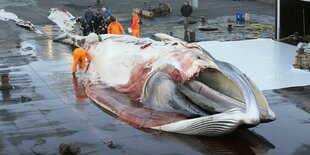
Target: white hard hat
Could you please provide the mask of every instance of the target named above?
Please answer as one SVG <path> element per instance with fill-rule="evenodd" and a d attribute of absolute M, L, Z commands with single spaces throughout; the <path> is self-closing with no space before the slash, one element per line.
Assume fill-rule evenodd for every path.
<path fill-rule="evenodd" d="M 141 11 L 142 10 L 138 8 L 134 8 L 132 11 L 132 13 L 138 13 L 138 15 Z"/>
<path fill-rule="evenodd" d="M 99 37 L 98 36 L 98 35 L 94 33 L 90 33 L 87 37 L 86 35 L 85 43 L 90 44 L 97 42 Z"/>
<path fill-rule="evenodd" d="M 103 12 L 107 11 L 106 10 L 105 6 L 104 8 L 103 6 L 101 10 L 103 11 L 101 12 Z"/>

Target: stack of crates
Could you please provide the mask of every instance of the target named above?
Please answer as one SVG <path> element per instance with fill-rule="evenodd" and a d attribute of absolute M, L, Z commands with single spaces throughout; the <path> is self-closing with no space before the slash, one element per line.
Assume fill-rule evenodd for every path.
<path fill-rule="evenodd" d="M 297 45 L 299 49 L 298 48 L 297 53 L 295 57 L 295 64 L 293 64 L 294 67 L 300 69 L 309 70 L 310 72 L 310 45 L 309 47 L 307 43 L 300 43 Z"/>

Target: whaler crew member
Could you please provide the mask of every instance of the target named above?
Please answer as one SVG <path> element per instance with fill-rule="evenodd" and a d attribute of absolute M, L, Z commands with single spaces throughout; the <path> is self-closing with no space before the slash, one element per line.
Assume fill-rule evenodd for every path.
<path fill-rule="evenodd" d="M 108 27 L 108 34 L 125 34 L 125 32 L 121 24 L 113 17 L 111 17 L 111 22 Z"/>
<path fill-rule="evenodd" d="M 132 27 L 132 36 L 139 38 L 140 38 L 140 20 L 139 15 L 135 12 L 133 12 L 132 15 L 133 15 L 131 29 Z"/>
<path fill-rule="evenodd" d="M 83 48 L 80 47 L 76 48 L 73 52 L 73 60 L 74 62 L 72 68 L 72 74 L 74 78 L 75 76 L 76 71 L 77 73 L 77 67 L 79 63 L 80 61 L 81 63 L 82 70 L 84 70 L 86 63 L 85 57 L 86 58 L 87 56 L 87 60 L 90 62 L 91 62 L 91 58 L 90 53 L 84 50 Z"/>

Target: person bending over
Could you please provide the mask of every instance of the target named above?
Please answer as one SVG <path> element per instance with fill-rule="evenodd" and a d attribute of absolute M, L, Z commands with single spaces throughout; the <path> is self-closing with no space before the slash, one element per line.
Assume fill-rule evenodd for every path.
<path fill-rule="evenodd" d="M 84 50 L 83 48 L 79 47 L 77 48 L 73 51 L 73 60 L 74 62 L 72 68 L 72 74 L 74 78 L 75 76 L 76 71 L 77 73 L 77 67 L 79 63 L 80 62 L 81 62 L 81 66 L 82 70 L 84 70 L 86 63 L 86 59 L 85 61 L 86 57 L 88 61 L 91 62 L 91 58 L 90 53 Z"/>

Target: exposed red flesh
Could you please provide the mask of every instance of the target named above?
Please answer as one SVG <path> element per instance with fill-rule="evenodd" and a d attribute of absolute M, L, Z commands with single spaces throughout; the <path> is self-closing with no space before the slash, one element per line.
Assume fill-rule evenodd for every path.
<path fill-rule="evenodd" d="M 191 114 L 183 114 L 179 113 L 167 112 L 156 111 L 148 109 L 142 107 L 132 106 L 130 102 L 131 99 L 127 96 L 114 90 L 113 88 L 109 88 L 104 86 L 96 85 L 89 84 L 86 89 L 86 94 L 100 106 L 105 109 L 113 113 L 118 116 L 118 118 L 127 122 L 130 124 L 140 127 L 147 128 L 163 125 L 186 119 L 191 118 Z"/>

